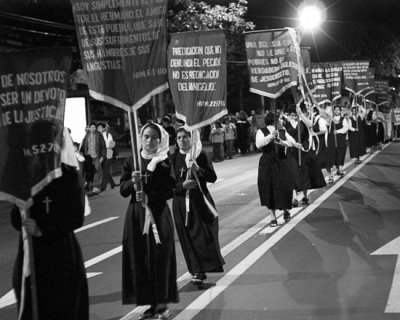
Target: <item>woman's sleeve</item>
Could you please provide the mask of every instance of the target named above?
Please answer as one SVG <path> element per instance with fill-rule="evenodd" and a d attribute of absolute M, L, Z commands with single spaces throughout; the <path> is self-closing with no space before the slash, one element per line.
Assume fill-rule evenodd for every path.
<path fill-rule="evenodd" d="M 272 134 L 270 134 L 266 136 L 264 136 L 264 134 L 260 128 L 257 132 L 256 137 L 256 147 L 259 149 L 267 145 L 273 141 L 274 137 Z"/>
<path fill-rule="evenodd" d="M 212 183 L 213 183 L 217 180 L 217 176 L 213 167 L 212 161 L 211 160 L 207 155 L 205 152 L 202 152 L 196 161 L 199 167 L 198 175 L 206 181 Z"/>
<path fill-rule="evenodd" d="M 130 196 L 135 193 L 134 185 L 131 179 L 132 177 L 132 169 L 131 160 L 127 159 L 125 162 L 122 170 L 122 174 L 120 180 L 120 193 L 122 197 L 126 198 Z"/>

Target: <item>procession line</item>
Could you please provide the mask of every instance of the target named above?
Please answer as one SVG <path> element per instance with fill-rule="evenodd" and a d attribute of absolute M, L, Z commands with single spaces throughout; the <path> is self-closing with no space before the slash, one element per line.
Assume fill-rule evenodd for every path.
<path fill-rule="evenodd" d="M 220 250 L 223 257 L 239 246 L 250 238 L 250 237 L 259 232 L 264 228 L 269 229 L 264 227 L 270 220 L 269 216 L 263 219 L 254 226 L 224 247 Z M 131 311 L 119 320 L 132 320 L 137 316 L 143 313 L 149 306 L 138 306 Z M 187 272 L 177 279 L 178 285 L 178 289 L 180 289 L 187 284 L 190 280 L 191 276 L 189 272 Z M 360 165 L 364 165 L 369 162 L 372 158 L 368 159 L 371 154 L 370 154 L 367 154 L 361 157 L 362 161 Z M 298 213 L 288 224 L 292 226 L 294 221 L 297 225 L 302 219 Z M 352 164 L 351 160 L 345 164 L 344 169 L 348 167 Z M 342 184 L 350 178 L 346 174 L 347 179 L 343 180 L 344 176 L 342 179 Z M 336 183 L 327 191 L 331 190 L 335 186 L 339 184 Z M 374 156 L 380 152 L 379 151 L 372 154 Z M 183 320 L 190 320 L 191 318 L 186 319 L 184 316 Z M 291 227 L 282 237 L 288 232 L 292 229 Z M 355 169 L 359 169 L 362 167 L 356 167 Z M 310 206 L 304 209 L 306 210 L 310 208 Z M 299 212 L 300 211 L 304 208 L 299 208 Z M 365 163 L 365 159 L 369 160 Z M 300 213 L 304 214 L 304 210 Z M 272 237 L 267 240 L 268 241 L 272 239 Z M 338 187 L 331 192 L 335 191 Z M 228 250 L 225 248 L 231 248 Z M 216 290 L 216 287 L 212 287 Z M 384 148 L 387 146 L 385 144 Z M 209 291 L 207 290 L 205 293 Z"/>
<path fill-rule="evenodd" d="M 359 166 L 355 167 L 350 173 L 343 177 L 323 194 L 313 203 L 311 204 L 297 215 L 295 219 L 291 220 L 268 239 L 253 251 L 244 259 L 223 276 L 221 279 L 216 282 L 216 285 L 206 290 L 196 299 L 177 315 L 172 319 L 177 320 L 191 320 L 224 291 L 267 252 L 287 234 L 300 222 L 316 209 L 321 204 L 338 189 L 345 183 L 356 173 L 360 170 L 380 152 L 377 152 L 369 156 L 366 161 L 362 162 Z"/>

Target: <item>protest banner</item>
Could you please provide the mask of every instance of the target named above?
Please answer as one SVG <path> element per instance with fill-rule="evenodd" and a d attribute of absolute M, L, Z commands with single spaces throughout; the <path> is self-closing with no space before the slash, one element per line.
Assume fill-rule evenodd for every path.
<path fill-rule="evenodd" d="M 312 79 L 312 69 L 311 71 L 312 66 L 310 53 L 310 49 L 308 46 L 307 48 L 303 47 L 301 49 L 301 54 L 304 70 L 305 75 L 306 87 L 312 92 L 314 88 L 314 85 Z"/>
<path fill-rule="evenodd" d="M 312 104 L 313 96 L 314 85 L 312 81 L 311 65 L 310 48 L 301 47 L 300 50 L 300 56 L 298 62 L 299 68 L 298 82 L 297 86 L 291 87 L 291 91 L 293 95 L 296 105 L 304 101 L 308 103 L 308 104 Z"/>
<path fill-rule="evenodd" d="M 278 98 L 281 95 L 288 89 L 298 84 L 298 75 L 300 50 L 298 40 L 298 35 L 295 29 L 291 28 L 279 29 L 268 30 L 246 33 L 245 38 L 250 85 L 250 91 L 254 93 L 274 99 Z"/>
<path fill-rule="evenodd" d="M 400 125 L 400 108 L 394 108 L 393 111 L 393 120 L 395 126 Z"/>
<path fill-rule="evenodd" d="M 359 95 L 365 90 L 369 88 L 369 78 L 368 73 L 369 65 L 369 61 L 359 60 L 360 61 L 354 60 L 356 61 L 342 61 L 343 71 L 343 78 L 344 88 L 349 91 L 355 94 Z"/>
<path fill-rule="evenodd" d="M 367 78 L 368 84 L 366 88 L 362 90 L 361 90 L 360 94 L 365 96 L 366 97 L 371 95 L 374 94 L 375 90 L 375 68 L 368 68 L 367 74 Z"/>
<path fill-rule="evenodd" d="M 227 95 L 226 66 L 226 54 L 225 35 L 222 30 L 213 30 L 209 31 L 201 31 L 172 34 L 169 48 L 168 49 L 168 72 L 169 84 L 175 107 L 177 117 L 184 121 L 189 130 L 193 130 L 212 123 L 227 113 L 226 102 Z"/>
<path fill-rule="evenodd" d="M 375 100 L 375 101 L 379 107 L 379 105 L 389 104 L 389 93 L 388 95 L 389 89 L 389 84 L 388 80 L 375 80 L 374 84 Z"/>
<path fill-rule="evenodd" d="M 33 197 L 55 178 L 61 176 L 60 148 L 62 141 L 62 129 L 72 52 L 69 48 L 45 48 L 0 53 L 0 113 L 0 200 L 6 200 L 15 204 L 21 209 L 27 210 L 31 205 Z"/>
<path fill-rule="evenodd" d="M 311 69 L 313 85 L 314 85 L 314 97 L 317 101 L 319 105 L 326 103 L 332 103 L 341 97 L 342 73 L 343 69 L 340 62 L 327 62 L 323 63 L 312 63 Z"/>
<path fill-rule="evenodd" d="M 168 88 L 167 79 L 166 56 L 167 41 L 166 22 L 167 0 L 131 1 L 105 1 L 71 0 L 83 67 L 87 73 L 89 90 L 90 95 L 94 98 L 111 104 L 129 111 L 137 109 L 150 100 L 151 96 L 159 93 Z"/>
<path fill-rule="evenodd" d="M 84 68 L 88 75 L 89 94 L 95 99 L 100 100 L 121 108 L 127 111 L 131 136 L 131 143 L 135 168 L 139 169 L 142 163 L 138 159 L 140 151 L 138 139 L 138 122 L 136 110 L 149 101 L 151 97 L 168 89 L 167 74 L 167 58 L 165 54 L 167 47 L 166 15 L 167 9 L 167 0 L 125 1 L 118 0 L 110 1 L 71 0 L 82 62 Z"/>

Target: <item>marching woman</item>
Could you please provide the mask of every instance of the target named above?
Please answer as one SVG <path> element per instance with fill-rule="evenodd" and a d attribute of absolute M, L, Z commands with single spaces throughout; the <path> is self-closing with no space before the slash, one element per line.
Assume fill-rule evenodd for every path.
<path fill-rule="evenodd" d="M 287 149 L 287 155 L 291 168 L 294 180 L 294 195 L 293 206 L 298 206 L 298 204 L 296 192 L 303 192 L 302 204 L 306 206 L 309 202 L 307 195 L 309 189 L 314 189 L 326 186 L 326 184 L 319 164 L 316 159 L 315 152 L 310 144 L 310 136 L 307 128 L 312 126 L 311 120 L 307 119 L 307 114 L 304 114 L 303 111 L 307 112 L 304 107 L 302 111 L 299 107 L 297 111 L 292 110 L 291 114 L 291 118 L 285 127 L 289 135 L 293 138 L 296 143 L 293 147 Z M 299 158 L 299 148 L 300 150 L 300 161 Z M 300 122 L 298 119 L 300 115 Z"/>
<path fill-rule="evenodd" d="M 193 131 L 193 139 L 191 133 L 183 127 L 177 128 L 177 142 L 179 151 L 171 156 L 171 160 L 177 181 L 175 195 L 173 202 L 173 210 L 175 225 L 181 246 L 188 269 L 192 276 L 192 282 L 196 284 L 201 284 L 207 277 L 206 273 L 213 272 L 223 272 L 224 261 L 220 252 L 220 248 L 218 236 L 219 228 L 219 222 L 216 214 L 214 202 L 207 188 L 207 182 L 214 183 L 217 178 L 211 161 L 207 156 L 205 152 L 201 150 L 201 143 L 199 135 L 197 131 Z"/>
<path fill-rule="evenodd" d="M 373 151 L 377 144 L 377 114 L 373 108 L 371 103 L 367 103 L 367 110 L 365 120 L 365 126 L 366 144 L 367 150 L 369 153 L 373 153 Z"/>
<path fill-rule="evenodd" d="M 325 169 L 328 174 L 328 181 L 331 185 L 333 182 L 333 177 L 331 171 L 330 150 L 328 147 L 328 128 L 329 130 L 328 122 L 325 118 L 321 116 L 318 108 L 313 106 L 313 131 L 315 135 L 313 137 L 313 142 L 316 154 L 316 159 L 319 164 L 321 169 Z"/>
<path fill-rule="evenodd" d="M 382 150 L 382 146 L 385 140 L 385 125 L 384 127 L 385 119 L 383 113 L 378 108 L 377 115 L 377 148 L 380 150 Z"/>
<path fill-rule="evenodd" d="M 292 143 L 290 142 L 291 138 L 283 127 L 282 118 L 279 116 L 276 129 L 274 123 L 275 114 L 272 112 L 268 112 L 264 119 L 266 127 L 259 129 L 256 135 L 256 145 L 258 149 L 262 150 L 262 155 L 260 158 L 258 172 L 258 187 L 261 205 L 266 207 L 272 211 L 272 218 L 270 226 L 274 227 L 278 226 L 275 210 L 284 210 L 284 219 L 286 223 L 290 220 L 290 213 L 289 211 L 292 207 L 292 198 L 293 184 L 290 167 L 285 154 L 285 147 L 291 147 Z"/>
<path fill-rule="evenodd" d="M 89 319 L 89 302 L 87 278 L 80 246 L 73 231 L 83 226 L 85 209 L 85 195 L 81 173 L 77 171 L 78 165 L 75 155 L 72 140 L 65 127 L 61 159 L 61 166 L 62 176 L 54 180 L 33 197 L 33 205 L 29 208 L 30 218 L 22 218 L 18 208 L 14 207 L 11 213 L 11 223 L 17 230 L 22 231 L 22 226 L 32 238 L 37 299 L 37 315 L 39 320 L 85 320 Z M 32 299 L 30 287 L 31 279 L 30 269 L 25 258 L 25 237 L 21 231 L 18 255 L 14 267 L 13 284 L 19 308 L 19 319 L 26 320 L 36 319 L 32 306 Z M 34 125 L 38 130 L 32 130 L 36 143 L 48 133 L 53 136 L 39 141 L 54 141 L 57 129 L 52 122 L 45 120 L 39 120 Z"/>
<path fill-rule="evenodd" d="M 127 159 L 124 165 L 121 179 L 120 194 L 124 197 L 131 197 L 125 219 L 123 237 L 122 268 L 122 286 L 123 304 L 150 305 L 150 308 L 145 311 L 139 319 L 153 318 L 168 319 L 172 316 L 166 304 L 178 302 L 178 294 L 176 280 L 177 275 L 172 216 L 167 205 L 167 200 L 173 197 L 173 189 L 175 185 L 175 181 L 168 156 L 169 146 L 169 135 L 160 125 L 153 123 L 146 123 L 140 131 L 140 140 L 142 148 L 140 157 L 142 172 L 134 172 L 133 159 Z"/>
<path fill-rule="evenodd" d="M 364 116 L 360 107 L 358 114 L 357 113 L 357 107 L 352 107 L 351 110 L 352 114 L 349 120 L 349 149 L 351 158 L 355 159 L 355 164 L 361 164 L 360 157 L 366 154 L 365 136 L 364 129 L 364 122 L 363 120 Z"/>
<path fill-rule="evenodd" d="M 344 175 L 342 168 L 344 164 L 347 146 L 346 141 L 346 134 L 348 130 L 348 122 L 341 114 L 341 107 L 337 105 L 334 108 L 334 113 L 329 131 L 328 142 L 330 144 L 331 158 L 330 156 L 332 166 L 335 165 L 337 170 L 336 174 L 340 176 Z"/>

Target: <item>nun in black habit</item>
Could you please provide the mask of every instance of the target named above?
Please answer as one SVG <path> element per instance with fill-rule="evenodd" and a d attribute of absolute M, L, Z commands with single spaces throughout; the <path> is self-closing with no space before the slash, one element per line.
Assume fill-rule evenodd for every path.
<path fill-rule="evenodd" d="M 177 182 L 175 194 L 173 201 L 173 210 L 175 223 L 177 232 L 188 269 L 192 276 L 192 282 L 196 284 L 201 284 L 206 278 L 206 273 L 211 272 L 223 272 L 224 261 L 220 252 L 220 248 L 218 236 L 219 227 L 214 202 L 207 187 L 207 182 L 215 182 L 217 178 L 211 161 L 207 156 L 205 152 L 201 150 L 202 147 L 198 131 L 193 131 L 192 134 L 183 127 L 177 128 L 177 140 L 179 151 L 171 156 L 171 160 Z"/>
<path fill-rule="evenodd" d="M 80 246 L 73 232 L 84 224 L 85 196 L 81 174 L 77 171 L 78 165 L 74 152 L 72 141 L 67 130 L 65 128 L 61 153 L 61 176 L 56 178 L 33 197 L 33 205 L 29 208 L 30 218 L 22 218 L 18 208 L 14 207 L 11 213 L 11 221 L 13 226 L 20 231 L 25 227 L 26 232 L 32 236 L 37 298 L 38 316 L 39 320 L 89 320 L 89 309 L 88 288 L 84 264 Z M 25 260 L 24 249 L 27 250 L 25 238 L 21 232 L 18 252 L 14 268 L 13 279 L 13 285 L 18 304 L 20 315 L 19 319 L 26 320 L 33 319 L 32 300 L 30 286 L 31 277 L 29 265 Z M 47 122 L 52 126 L 55 126 L 51 122 Z M 54 127 L 46 131 L 51 132 Z"/>
<path fill-rule="evenodd" d="M 141 176 L 133 173 L 136 169 L 131 158 L 126 161 L 121 178 L 120 194 L 124 197 L 131 197 L 125 219 L 123 236 L 122 269 L 122 296 L 123 304 L 136 304 L 140 306 L 146 305 L 150 306 L 139 319 L 153 318 L 168 319 L 172 317 L 167 304 L 178 302 L 176 258 L 175 251 L 173 222 L 171 214 L 166 201 L 172 198 L 175 181 L 168 156 L 169 144 L 169 135 L 160 125 L 153 123 L 148 123 L 141 128 L 140 139 L 142 149 L 140 154 L 141 168 Z"/>

